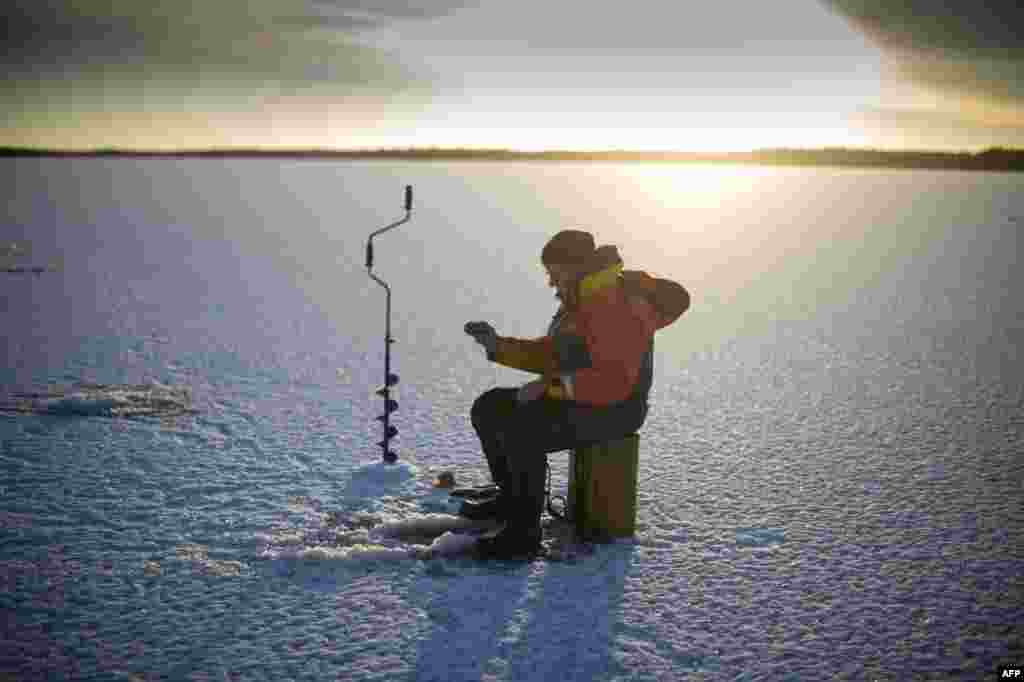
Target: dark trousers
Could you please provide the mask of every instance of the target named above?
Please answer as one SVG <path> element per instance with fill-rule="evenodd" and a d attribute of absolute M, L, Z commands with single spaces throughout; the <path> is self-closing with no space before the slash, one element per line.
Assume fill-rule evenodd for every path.
<path fill-rule="evenodd" d="M 522 404 L 516 402 L 517 388 L 495 388 L 486 392 L 475 401 L 471 412 L 471 421 L 479 437 L 494 482 L 501 486 L 504 512 L 509 529 L 515 531 L 537 531 L 544 505 L 547 453 L 577 448 L 588 443 L 617 439 L 634 432 L 644 423 L 648 408 L 644 401 L 632 400 L 605 407 L 592 407 L 569 401 L 542 398 Z"/>

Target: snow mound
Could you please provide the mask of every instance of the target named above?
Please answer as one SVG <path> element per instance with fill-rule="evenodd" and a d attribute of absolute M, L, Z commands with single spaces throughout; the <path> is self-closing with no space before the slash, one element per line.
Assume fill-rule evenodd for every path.
<path fill-rule="evenodd" d="M 364 465 L 353 471 L 348 488 L 344 496 L 349 499 L 378 499 L 386 496 L 398 494 L 409 494 L 413 492 L 418 471 L 417 467 L 406 462 L 398 462 L 390 465 L 379 461 Z"/>
<path fill-rule="evenodd" d="M 140 385 L 79 383 L 69 387 L 52 387 L 45 392 L 15 393 L 0 400 L 0 412 L 10 413 L 76 417 L 171 417 L 196 413 L 191 406 L 191 395 L 188 387 L 169 386 L 158 382 Z"/>
<path fill-rule="evenodd" d="M 430 536 L 437 536 L 454 531 L 489 530 L 498 527 L 495 521 L 475 521 L 464 517 L 446 514 L 432 513 L 384 523 L 372 529 L 371 534 L 379 537 L 400 539 Z"/>
<path fill-rule="evenodd" d="M 278 528 L 269 534 L 258 534 L 258 538 L 267 543 L 260 555 L 263 559 L 321 560 L 342 561 L 378 561 L 432 558 L 458 556 L 471 550 L 479 533 L 496 530 L 500 525 L 494 521 L 475 521 L 454 515 L 430 513 L 390 519 L 375 516 L 379 523 L 366 527 L 367 517 L 349 518 L 339 524 L 336 518 L 330 528 L 312 529 Z"/>
<path fill-rule="evenodd" d="M 427 550 L 431 556 L 452 556 L 462 554 L 470 551 L 477 539 L 472 535 L 456 533 L 449 530 L 433 541 Z"/>

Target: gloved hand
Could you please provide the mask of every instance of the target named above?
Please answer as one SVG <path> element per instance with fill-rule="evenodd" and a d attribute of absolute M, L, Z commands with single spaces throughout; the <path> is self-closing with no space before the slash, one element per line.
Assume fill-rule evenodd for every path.
<path fill-rule="evenodd" d="M 473 336 L 475 341 L 480 344 L 486 349 L 488 357 L 492 359 L 496 352 L 497 335 L 492 325 L 486 322 L 475 321 L 466 323 L 464 330 L 467 334 Z"/>
<path fill-rule="evenodd" d="M 530 382 L 520 387 L 517 392 L 517 403 L 521 404 L 535 400 L 544 396 L 547 384 L 543 379 Z"/>

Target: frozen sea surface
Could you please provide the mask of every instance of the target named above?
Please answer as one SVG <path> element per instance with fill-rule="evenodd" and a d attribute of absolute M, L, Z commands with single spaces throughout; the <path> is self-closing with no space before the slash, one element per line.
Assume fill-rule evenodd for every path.
<path fill-rule="evenodd" d="M 1024 387 L 1020 214 L 1024 176 L 1001 174 L 580 164 L 417 164 L 127 160 L 4 160 L 8 212 L 3 237 L 60 271 L 5 275 L 0 290 L 0 451 L 4 473 L 0 491 L 0 671 L 14 679 L 245 680 L 825 680 L 988 679 L 998 664 L 1024 661 L 1022 638 Z M 638 534 L 630 541 L 598 546 L 556 562 L 478 563 L 464 556 L 457 532 L 434 537 L 454 505 L 430 484 L 440 471 L 453 470 L 461 483 L 483 483 L 487 473 L 467 415 L 475 397 L 491 386 L 521 384 L 528 376 L 489 365 L 461 327 L 469 319 L 489 319 L 504 335 L 541 334 L 555 306 L 537 259 L 545 238 L 566 226 L 586 226 L 634 266 L 685 284 L 695 297 L 692 311 L 659 335 L 651 415 L 641 432 Z M 379 464 L 383 326 L 383 292 L 364 273 L 366 234 L 400 216 L 403 185 L 416 186 L 414 219 L 377 243 L 375 271 L 392 285 L 399 467 Z M 565 491 L 566 455 L 552 455 L 553 489 Z"/>

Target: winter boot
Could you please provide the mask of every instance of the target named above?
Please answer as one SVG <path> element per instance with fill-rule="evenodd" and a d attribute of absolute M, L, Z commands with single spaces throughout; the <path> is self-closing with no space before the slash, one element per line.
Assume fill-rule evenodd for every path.
<path fill-rule="evenodd" d="M 542 551 L 542 533 L 539 525 L 535 528 L 525 529 L 506 526 L 502 531 L 492 537 L 485 537 L 477 540 L 475 547 L 475 554 L 480 559 L 503 560 L 528 560 L 537 557 Z"/>
<path fill-rule="evenodd" d="M 476 555 L 483 559 L 532 559 L 542 552 L 542 531 L 540 522 L 544 500 L 543 477 L 543 462 L 521 475 L 519 489 L 523 492 L 518 496 L 503 495 L 499 498 L 503 503 L 502 511 L 506 522 L 506 527 L 493 537 L 485 537 L 478 540 L 475 547 Z M 536 479 L 536 468 L 541 471 L 539 483 Z"/>
<path fill-rule="evenodd" d="M 505 500 L 500 494 L 496 494 L 489 497 L 481 499 L 465 499 L 462 503 L 459 510 L 459 515 L 472 520 L 481 520 L 498 519 L 502 518 L 505 505 Z"/>

